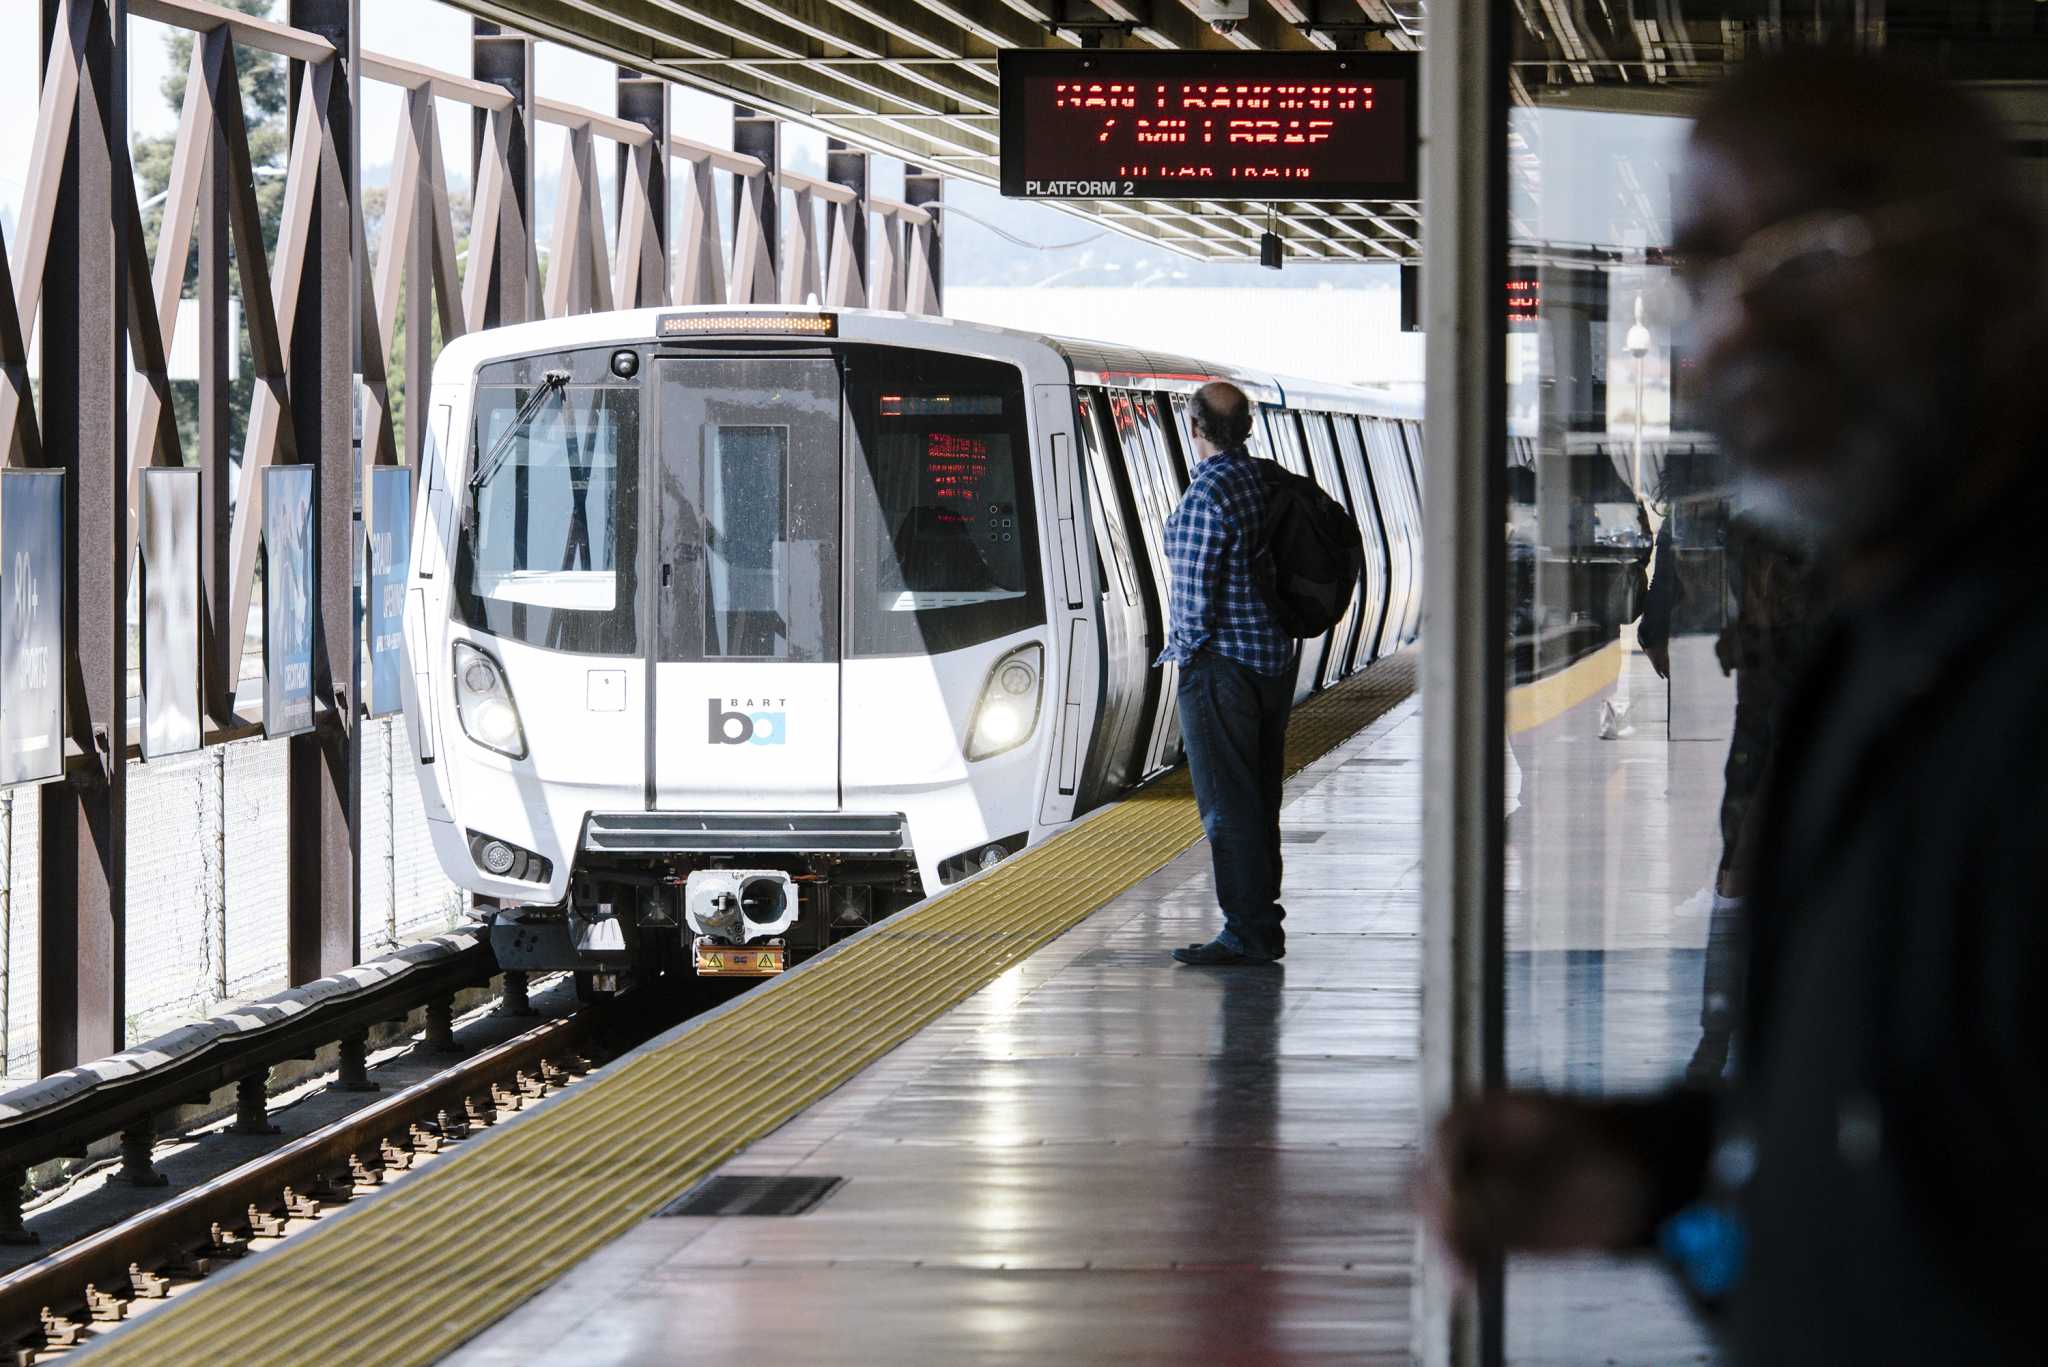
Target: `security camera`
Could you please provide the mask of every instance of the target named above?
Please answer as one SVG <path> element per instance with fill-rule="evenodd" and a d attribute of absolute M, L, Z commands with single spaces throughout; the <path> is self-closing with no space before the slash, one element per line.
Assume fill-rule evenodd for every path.
<path fill-rule="evenodd" d="M 1250 17 L 1250 0 L 1196 0 L 1192 7 L 1198 19 L 1208 22 L 1215 33 L 1226 36 L 1233 32 Z"/>

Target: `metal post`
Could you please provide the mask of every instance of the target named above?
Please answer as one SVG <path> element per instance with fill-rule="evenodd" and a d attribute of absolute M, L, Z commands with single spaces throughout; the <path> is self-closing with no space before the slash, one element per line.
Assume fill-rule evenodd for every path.
<path fill-rule="evenodd" d="M 631 293 L 621 288 L 613 302 L 622 309 L 669 303 L 668 291 L 670 230 L 669 84 L 660 78 L 644 76 L 628 67 L 617 70 L 617 111 L 620 118 L 645 126 L 653 136 L 652 146 L 637 150 L 622 143 L 617 148 L 617 218 L 619 229 L 616 267 L 622 280 L 635 282 Z M 628 227 L 628 214 L 635 201 L 628 188 L 636 183 L 648 216 L 645 239 L 637 241 L 634 261 L 628 261 L 629 244 L 636 244 L 635 230 Z"/>
<path fill-rule="evenodd" d="M 216 805 L 213 834 L 214 852 L 210 915 L 213 921 L 215 949 L 214 995 L 217 1003 L 227 1000 L 229 983 L 227 930 L 226 809 L 226 744 L 217 744 L 213 751 L 213 777 Z"/>
<path fill-rule="evenodd" d="M 316 71 L 312 88 L 324 102 L 324 138 L 289 360 L 292 419 L 298 459 L 315 467 L 315 729 L 288 741 L 289 978 L 296 985 L 338 972 L 359 960 L 360 654 L 355 626 L 356 490 L 353 375 L 360 372 L 359 284 L 353 242 L 356 0 L 290 0 L 289 22 L 327 38 L 338 51 L 324 84 Z M 302 67 L 293 63 L 292 91 L 300 99 Z"/>
<path fill-rule="evenodd" d="M 232 629 L 230 494 L 234 476 L 230 463 L 231 425 L 229 402 L 230 349 L 240 344 L 229 324 L 230 278 L 229 244 L 230 216 L 227 142 L 219 120 L 215 118 L 202 162 L 197 237 L 199 319 L 198 448 L 196 458 L 201 474 L 201 554 L 203 610 L 202 664 L 208 715 L 218 727 L 232 723 L 236 680 L 228 676 L 230 652 L 219 634 Z"/>
<path fill-rule="evenodd" d="M 1423 1122 L 1431 1127 L 1454 1102 L 1500 1084 L 1504 1075 L 1502 890 L 1505 613 L 1503 532 L 1506 440 L 1503 300 L 1506 280 L 1506 8 L 1488 0 L 1432 0 L 1423 59 L 1423 305 L 1427 374 L 1424 433 L 1425 622 L 1422 665 L 1424 787 L 1438 798 L 1424 806 L 1423 1010 L 1420 1054 Z M 1502 1268 L 1482 1267 L 1470 1292 L 1461 1299 L 1435 1250 L 1422 1246 L 1412 1356 L 1423 1367 L 1492 1367 L 1502 1361 Z"/>
<path fill-rule="evenodd" d="M 11 1049 L 12 912 L 13 907 L 14 857 L 13 834 L 14 812 L 14 793 L 0 794 L 0 860 L 4 860 L 4 874 L 0 874 L 0 1078 L 4 1078 L 10 1070 L 12 1056 Z"/>
<path fill-rule="evenodd" d="M 383 724 L 384 784 L 384 866 L 387 896 L 386 937 L 390 948 L 398 945 L 398 927 L 396 857 L 395 760 L 394 751 L 396 730 L 393 718 L 386 717 Z"/>
<path fill-rule="evenodd" d="M 742 177 L 735 184 L 733 237 L 734 253 L 730 290 L 732 303 L 776 303 L 781 272 L 780 251 L 780 121 L 740 105 L 734 105 L 733 147 L 736 152 L 759 159 L 765 168 L 761 175 Z"/>
<path fill-rule="evenodd" d="M 472 66 L 474 78 L 502 86 L 514 95 L 515 105 L 490 117 L 482 109 L 474 113 L 472 186 L 482 184 L 482 158 L 498 154 L 488 133 L 487 119 L 495 116 L 506 130 L 503 154 L 504 192 L 498 202 L 497 248 L 492 256 L 481 318 L 470 318 L 471 327 L 488 327 L 532 320 L 540 316 L 539 282 L 534 268 L 533 173 L 531 150 L 534 89 L 532 40 L 487 21 L 476 19 L 473 23 Z"/>
<path fill-rule="evenodd" d="M 236 1086 L 236 1119 L 228 1133 L 246 1136 L 275 1135 L 281 1130 L 267 1119 L 267 1091 L 268 1069 L 238 1078 Z"/>
<path fill-rule="evenodd" d="M 127 190 L 125 46 L 115 38 L 125 25 L 125 0 L 113 0 L 111 16 L 102 0 L 42 0 L 43 53 L 80 10 L 91 10 L 82 48 L 79 88 L 57 194 L 42 295 L 42 418 L 49 462 L 69 469 L 65 490 L 64 630 L 70 653 L 66 719 L 73 748 L 67 779 L 42 787 L 39 1060 L 46 1075 L 120 1050 L 124 1032 L 126 668 L 127 527 L 124 242 L 126 215 L 114 212 L 115 196 Z"/>
<path fill-rule="evenodd" d="M 910 226 L 905 312 L 943 314 L 943 226 L 941 213 L 934 213 L 930 224 Z M 944 199 L 944 177 L 940 172 L 905 164 L 905 202 L 914 206 L 942 206 Z"/>
<path fill-rule="evenodd" d="M 425 188 L 415 198 L 411 224 L 400 229 L 410 237 L 405 288 L 405 322 L 406 352 L 403 378 L 406 407 L 400 462 L 415 471 L 415 496 L 430 411 L 431 365 L 435 354 L 434 333 L 437 319 L 434 296 L 436 207 L 430 200 L 431 191 Z M 409 92 L 404 114 L 418 120 L 420 161 L 418 170 L 424 188 L 433 184 L 426 171 L 437 151 L 428 140 L 438 141 L 439 128 L 431 95 Z"/>
<path fill-rule="evenodd" d="M 826 220 L 827 304 L 837 307 L 866 307 L 869 302 L 869 155 L 836 139 L 828 139 L 826 158 L 828 181 L 852 190 L 856 197 L 852 205 L 831 205 Z"/>
<path fill-rule="evenodd" d="M 147 1114 L 121 1133 L 121 1166 L 107 1181 L 137 1187 L 155 1187 L 167 1185 L 169 1179 L 153 1166 L 153 1146 L 157 1133 L 155 1117 Z"/>
<path fill-rule="evenodd" d="M 0 1246 L 17 1246 L 32 1245 L 39 1242 L 39 1235 L 23 1227 L 21 1210 L 26 1182 L 26 1173 L 18 1168 L 0 1169 Z"/>

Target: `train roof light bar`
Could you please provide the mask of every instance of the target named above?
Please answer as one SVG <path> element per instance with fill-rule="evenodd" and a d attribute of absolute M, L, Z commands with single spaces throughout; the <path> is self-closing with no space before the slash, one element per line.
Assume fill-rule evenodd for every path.
<path fill-rule="evenodd" d="M 837 337 L 837 314 L 825 312 L 788 313 L 719 312 L 715 313 L 675 313 L 661 315 L 657 321 L 657 337 L 661 339 L 689 337 L 745 335 L 750 336 L 773 335 L 815 337 Z"/>

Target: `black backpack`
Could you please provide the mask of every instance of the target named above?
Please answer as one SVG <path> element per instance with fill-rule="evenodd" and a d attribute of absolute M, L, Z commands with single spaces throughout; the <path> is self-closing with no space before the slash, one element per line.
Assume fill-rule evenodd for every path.
<path fill-rule="evenodd" d="M 1363 542 L 1360 529 L 1347 510 L 1309 478 L 1289 471 L 1275 460 L 1256 459 L 1264 506 L 1263 536 L 1252 548 L 1250 568 L 1256 587 L 1284 631 L 1298 639 L 1317 637 L 1331 629 L 1348 610 L 1363 567 Z"/>

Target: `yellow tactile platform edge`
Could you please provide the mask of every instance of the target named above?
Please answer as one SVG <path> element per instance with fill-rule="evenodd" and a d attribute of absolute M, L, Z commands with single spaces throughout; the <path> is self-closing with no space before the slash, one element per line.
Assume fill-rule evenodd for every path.
<path fill-rule="evenodd" d="M 625 1060 L 570 1098 L 475 1149 L 458 1151 L 351 1218 L 303 1234 L 236 1277 L 195 1287 L 92 1354 L 96 1363 L 374 1366 L 431 1362 L 462 1344 L 736 1153 L 802 1111 L 1016 962 L 1162 866 L 1202 835 L 1184 769 L 949 896 L 893 919 L 814 968 L 758 990 L 722 1015 L 660 1048 Z M 1413 656 L 1402 654 L 1320 695 L 1298 709 L 1289 734 L 1290 773 L 1329 752 L 1410 694 L 1414 678 Z"/>

